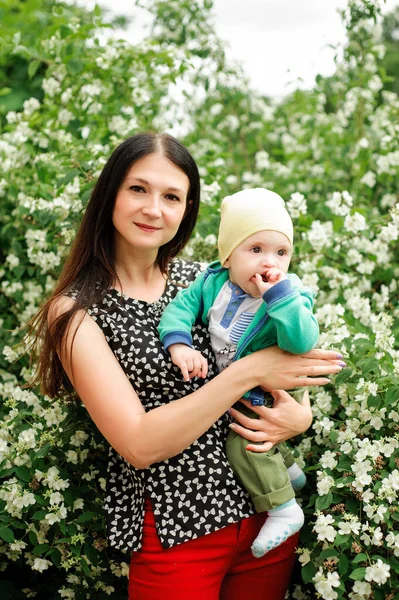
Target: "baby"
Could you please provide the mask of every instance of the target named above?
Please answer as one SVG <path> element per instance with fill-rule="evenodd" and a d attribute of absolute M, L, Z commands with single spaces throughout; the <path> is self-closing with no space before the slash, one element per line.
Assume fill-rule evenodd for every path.
<path fill-rule="evenodd" d="M 225 198 L 222 204 L 218 243 L 219 261 L 214 262 L 186 289 L 181 291 L 165 310 L 159 325 L 160 337 L 174 364 L 180 368 L 186 381 L 195 376 L 206 377 L 207 363 L 203 356 L 192 347 L 191 329 L 198 318 L 208 325 L 212 345 L 219 371 L 225 369 L 231 362 L 260 349 L 276 344 L 282 349 L 298 355 L 307 352 L 316 346 L 319 334 L 318 324 L 312 312 L 314 292 L 303 286 L 297 275 L 287 274 L 293 250 L 293 225 L 282 198 L 272 191 L 258 188 L 244 190 Z M 234 432 L 229 432 L 226 445 L 227 457 L 233 469 L 251 496 L 256 512 L 267 512 L 267 518 L 252 546 L 253 555 L 259 558 L 300 530 L 304 521 L 303 511 L 295 500 L 295 490 L 301 489 L 306 481 L 305 475 L 296 463 L 286 444 L 282 443 L 267 452 L 258 453 L 247 450 L 248 441 Z M 265 394 L 259 387 L 244 395 L 255 405 L 265 404 Z M 254 418 L 258 416 L 241 404 L 239 410 Z"/>

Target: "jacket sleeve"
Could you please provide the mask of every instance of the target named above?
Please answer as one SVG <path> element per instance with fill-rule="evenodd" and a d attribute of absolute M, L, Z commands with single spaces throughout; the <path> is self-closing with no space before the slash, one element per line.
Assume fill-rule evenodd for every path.
<path fill-rule="evenodd" d="M 304 287 L 298 277 L 290 274 L 289 278 L 276 284 L 262 296 L 267 306 L 267 313 L 274 322 L 277 332 L 277 345 L 282 349 L 295 354 L 301 354 L 309 351 L 316 346 L 319 336 L 319 327 L 316 319 L 312 312 L 315 294 L 312 289 Z"/>
<path fill-rule="evenodd" d="M 192 328 L 202 311 L 203 304 L 202 295 L 202 291 L 204 283 L 204 277 L 205 273 L 200 273 L 194 281 L 189 286 L 189 287 L 179 291 L 175 298 L 171 301 L 164 311 L 158 327 L 158 331 L 160 338 L 166 351 L 170 345 L 177 343 L 182 343 L 192 347 L 192 339 L 191 332 Z"/>

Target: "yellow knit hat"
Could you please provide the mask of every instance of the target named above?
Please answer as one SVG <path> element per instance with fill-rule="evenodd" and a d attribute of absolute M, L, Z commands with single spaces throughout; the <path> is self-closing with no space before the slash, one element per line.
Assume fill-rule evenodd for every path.
<path fill-rule="evenodd" d="M 257 232 L 267 230 L 280 232 L 286 236 L 292 247 L 293 241 L 293 225 L 290 216 L 285 207 L 284 200 L 276 193 L 263 188 L 246 189 L 225 198 L 221 206 L 221 216 L 218 241 L 219 257 L 222 266 L 234 249 L 246 239 Z"/>

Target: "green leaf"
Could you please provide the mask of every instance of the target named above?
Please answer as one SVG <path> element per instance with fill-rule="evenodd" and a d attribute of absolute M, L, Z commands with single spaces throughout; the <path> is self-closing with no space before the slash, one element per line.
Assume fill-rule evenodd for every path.
<path fill-rule="evenodd" d="M 91 574 L 90 568 L 89 567 L 87 563 L 84 559 L 85 558 L 80 558 L 80 564 L 82 568 L 82 569 L 85 574 L 90 576 Z"/>
<path fill-rule="evenodd" d="M 0 538 L 2 538 L 5 542 L 9 543 L 13 543 L 15 540 L 13 531 L 9 528 L 8 527 L 0 526 Z"/>
<path fill-rule="evenodd" d="M 84 546 L 84 553 L 90 561 L 95 567 L 98 563 L 99 558 L 98 553 L 94 547 L 89 543 L 85 543 Z"/>
<path fill-rule="evenodd" d="M 367 557 L 367 555 L 363 553 L 360 553 L 355 556 L 355 558 L 351 561 L 355 564 L 360 563 L 358 562 L 363 562 L 368 560 Z"/>
<path fill-rule="evenodd" d="M 38 70 L 41 64 L 41 61 L 36 59 L 36 60 L 31 61 L 28 66 L 28 73 L 29 79 L 32 79 Z"/>
<path fill-rule="evenodd" d="M 78 74 L 82 72 L 84 68 L 84 64 L 78 59 L 72 59 L 66 64 L 68 72 L 74 75 Z"/>
<path fill-rule="evenodd" d="M 75 520 L 78 524 L 83 523 L 90 521 L 94 518 L 98 517 L 98 514 L 94 512 L 86 512 L 82 514 Z"/>
<path fill-rule="evenodd" d="M 345 543 L 350 539 L 350 535 L 348 534 L 343 535 L 339 534 L 338 533 L 334 541 L 335 546 L 339 547 L 341 545 Z"/>
<path fill-rule="evenodd" d="M 395 403 L 399 398 L 399 386 L 395 386 L 388 389 L 385 396 L 385 403 L 388 405 Z"/>
<path fill-rule="evenodd" d="M 320 559 L 323 560 L 333 557 L 338 557 L 339 554 L 337 549 L 333 548 L 327 548 L 321 552 L 319 556 Z"/>
<path fill-rule="evenodd" d="M 47 443 L 39 449 L 35 454 L 35 458 L 41 458 L 47 455 L 51 448 L 51 445 Z"/>
<path fill-rule="evenodd" d="M 330 491 L 329 493 L 323 496 L 318 496 L 316 500 L 316 506 L 317 510 L 324 510 L 328 508 L 333 502 L 333 495 Z"/>
<path fill-rule="evenodd" d="M 57 548 L 53 548 L 48 552 L 47 557 L 50 558 L 51 558 L 52 562 L 58 567 L 60 567 L 62 559 L 62 556 L 60 552 Z"/>
<path fill-rule="evenodd" d="M 345 554 L 341 554 L 341 555 L 338 562 L 338 567 L 339 573 L 340 575 L 344 575 L 348 572 L 349 568 L 349 563 L 348 559 Z"/>
<path fill-rule="evenodd" d="M 361 370 L 363 376 L 364 375 L 369 373 L 372 371 L 377 371 L 379 366 L 379 362 L 377 359 L 373 358 L 366 358 L 368 359 L 361 360 L 358 362 L 358 366 Z"/>
<path fill-rule="evenodd" d="M 14 474 L 14 468 L 8 468 L 10 469 L 5 469 L 0 471 L 0 478 L 4 478 L 10 476 L 13 472 Z"/>
<path fill-rule="evenodd" d="M 29 469 L 25 466 L 20 466 L 22 467 L 17 467 L 15 468 L 15 472 L 19 479 L 20 479 L 25 482 L 30 482 L 31 478 L 31 474 Z"/>
<path fill-rule="evenodd" d="M 31 518 L 34 520 L 40 520 L 44 519 L 46 514 L 47 514 L 47 511 L 43 510 L 39 510 L 34 513 Z"/>
<path fill-rule="evenodd" d="M 302 567 L 301 573 L 302 579 L 304 583 L 310 583 L 315 575 L 317 570 L 315 564 L 311 561 Z"/>
<path fill-rule="evenodd" d="M 344 368 L 341 372 L 336 375 L 335 378 L 334 382 L 336 386 L 337 386 L 347 381 L 351 378 L 353 372 L 352 369 L 348 368 Z"/>
<path fill-rule="evenodd" d="M 349 576 L 352 579 L 356 581 L 359 581 L 364 580 L 366 571 L 366 568 L 362 567 L 354 570 Z"/>
<path fill-rule="evenodd" d="M 36 555 L 36 556 L 40 556 L 40 555 L 45 553 L 50 547 L 48 543 L 43 543 L 45 544 L 40 544 L 36 546 L 33 548 L 32 553 Z"/>
<path fill-rule="evenodd" d="M 38 542 L 37 540 L 37 536 L 34 531 L 30 530 L 29 533 L 29 539 L 30 543 L 34 546 L 36 546 Z"/>
<path fill-rule="evenodd" d="M 381 406 L 381 402 L 382 402 L 381 398 L 379 395 L 375 396 L 370 395 L 367 400 L 367 406 L 370 408 L 378 408 Z"/>

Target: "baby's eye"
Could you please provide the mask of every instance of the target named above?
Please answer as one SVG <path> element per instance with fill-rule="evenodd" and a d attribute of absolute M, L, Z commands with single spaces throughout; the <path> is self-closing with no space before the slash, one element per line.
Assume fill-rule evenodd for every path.
<path fill-rule="evenodd" d="M 256 254 L 261 252 L 261 248 L 258 246 L 254 246 L 256 247 L 251 248 L 251 250 L 253 253 L 257 253 Z"/>
<path fill-rule="evenodd" d="M 278 251 L 278 255 L 281 256 L 285 256 L 286 254 L 286 250 L 282 249 L 281 249 Z"/>

